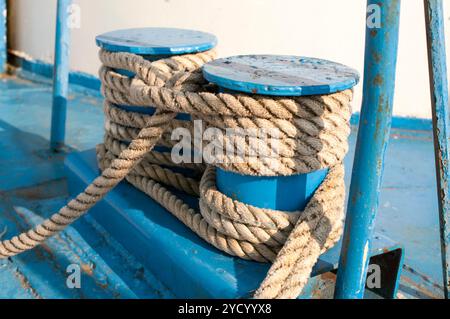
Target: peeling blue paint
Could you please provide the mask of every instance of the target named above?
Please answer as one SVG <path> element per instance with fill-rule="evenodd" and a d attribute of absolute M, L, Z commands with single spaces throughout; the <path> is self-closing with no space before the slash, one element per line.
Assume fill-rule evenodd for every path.
<path fill-rule="evenodd" d="M 68 198 L 66 173 L 63 169 L 64 154 L 54 157 L 47 152 L 49 141 L 49 127 L 51 96 L 51 86 L 13 77 L 0 79 L 0 147 L 5 151 L 0 152 L 0 173 L 1 177 L 0 202 L 26 208 L 37 215 L 45 217 L 62 207 Z M 442 282 L 442 273 L 440 259 L 438 213 L 434 179 L 428 172 L 433 170 L 432 141 L 431 131 L 393 130 L 391 136 L 391 146 L 388 150 L 384 182 L 381 191 L 379 212 L 375 232 L 385 234 L 405 246 L 405 263 L 418 272 L 425 274 L 433 282 Z M 99 224 L 93 213 L 74 224 L 75 230 L 112 270 L 138 298 L 168 298 L 185 295 L 171 291 L 158 275 L 141 261 L 137 260 L 138 254 L 133 254 L 120 242 L 140 233 L 146 224 L 134 223 L 118 223 L 115 233 L 91 225 L 92 221 Z M 69 121 L 67 129 L 69 150 L 89 150 L 102 141 L 103 127 L 98 123 L 103 123 L 102 97 L 72 86 L 69 96 L 72 107 L 68 108 Z M 8 297 L 34 298 L 29 288 L 17 291 L 21 284 L 11 271 L 20 268 L 14 262 L 4 268 L 0 265 L 0 282 L 8 282 L 7 289 L 3 290 Z M 423 278 L 409 272 L 403 272 L 400 293 L 410 292 L 413 297 L 422 296 Z M 37 289 L 38 293 L 44 298 L 70 296 L 65 290 L 59 289 L 62 276 L 57 276 L 47 284 L 55 287 L 50 290 Z M 26 278 L 35 276 L 42 277 L 45 267 L 52 269 L 53 261 L 44 259 L 39 263 L 22 271 Z M 350 150 L 345 162 L 347 170 L 346 184 L 349 185 L 356 135 L 354 129 L 350 138 Z M 0 229 L 16 214 L 14 210 L 0 210 Z M 318 296 L 317 283 L 314 278 L 305 290 L 305 296 Z M 133 191 L 127 192 L 126 199 L 147 198 L 143 194 Z M 331 257 L 317 267 L 328 267 L 337 261 L 337 257 Z M 91 286 L 87 285 L 83 295 L 90 298 L 96 298 Z M 101 204 L 94 209 L 105 216 L 105 204 Z M 16 232 L 11 225 L 5 238 Z M 439 288 L 434 288 L 433 293 L 439 297 Z M 239 279 L 246 273 L 239 268 Z M 31 281 L 36 286 L 40 286 L 37 278 Z M 104 218 L 105 223 L 111 224 L 113 219 Z M 113 206 L 122 205 L 124 201 L 116 201 Z M 129 231 L 129 227 L 135 227 L 139 232 Z M 140 254 L 146 255 L 147 251 L 142 248 Z M 155 263 L 154 259 L 148 258 L 148 263 Z M 44 163 L 49 170 L 41 170 Z M 329 252 L 338 255 L 340 250 Z M 437 287 L 427 282 L 426 286 Z M 135 260 L 128 264 L 130 257 Z M 148 207 L 148 215 L 153 211 Z M 11 213 L 7 219 L 5 212 Z M 383 249 L 384 244 L 376 247 Z M 173 223 L 180 223 L 173 218 Z M 254 287 L 258 284 L 255 278 Z M 186 229 L 186 234 L 192 233 Z"/>
<path fill-rule="evenodd" d="M 100 35 L 96 37 L 96 42 L 97 46 L 113 52 L 128 52 L 140 55 L 167 55 L 184 54 L 202 52 L 212 49 L 217 45 L 217 38 L 212 34 L 204 32 L 193 30 L 170 28 L 132 28 L 112 31 Z"/>
<path fill-rule="evenodd" d="M 435 159 L 437 187 L 437 193 L 439 201 L 439 212 L 441 243 L 441 249 L 443 269 L 444 292 L 447 300 L 449 296 L 450 286 L 450 184 L 450 172 L 449 168 L 450 152 L 449 146 L 450 132 L 449 102 L 445 42 L 443 4 L 441 0 L 425 0 L 425 13 L 427 36 L 429 67 L 433 123 L 434 131 Z"/>
<path fill-rule="evenodd" d="M 70 30 L 67 22 L 69 15 L 68 10 L 72 0 L 57 0 L 57 12 L 55 41 L 53 79 L 53 95 L 52 106 L 51 129 L 50 146 L 53 151 L 59 151 L 64 147 L 66 126 L 67 98 L 69 87 L 69 78 L 70 62 L 69 58 L 70 48 Z"/>

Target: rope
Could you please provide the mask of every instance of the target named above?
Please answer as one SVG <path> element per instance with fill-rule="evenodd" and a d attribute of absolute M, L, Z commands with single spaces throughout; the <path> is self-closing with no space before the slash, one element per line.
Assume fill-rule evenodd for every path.
<path fill-rule="evenodd" d="M 343 160 L 348 147 L 351 89 L 328 95 L 290 98 L 280 97 L 250 96 L 245 94 L 216 93 L 216 88 L 205 81 L 200 71 L 201 66 L 215 57 L 214 51 L 174 57 L 153 62 L 146 61 L 142 57 L 126 53 L 113 53 L 101 49 L 99 56 L 103 64 L 99 72 L 104 96 L 105 128 L 104 142 L 97 147 L 97 159 L 102 173 L 83 192 L 40 225 L 11 239 L 0 242 L 0 258 L 10 257 L 37 246 L 81 217 L 123 179 L 147 194 L 202 238 L 224 252 L 241 258 L 262 262 L 272 262 L 272 266 L 263 282 L 254 294 L 254 298 L 296 298 L 304 287 L 319 256 L 337 242 L 341 236 L 345 194 Z M 216 186 L 216 167 L 241 174 L 260 176 L 276 176 L 306 173 L 329 167 L 329 173 L 303 211 L 288 212 L 259 208 L 240 202 L 221 193 Z M 221 148 L 237 146 L 244 161 L 226 153 L 211 154 L 213 166 L 197 163 L 174 163 L 169 152 L 153 151 L 154 146 L 174 147 L 170 134 L 178 127 L 192 132 L 196 129 L 192 121 L 175 120 L 178 113 L 189 113 L 193 120 L 200 119 L 208 127 L 225 133 L 227 129 L 276 129 L 280 135 L 277 155 L 253 156 L 256 147 L 269 150 L 273 141 L 253 136 L 227 135 L 214 146 Z M 163 185 L 170 186 L 191 195 L 198 196 L 200 211 L 195 211 Z M 153 106 L 157 111 L 152 115 L 127 111 L 116 105 L 131 105 L 141 107 Z M 133 79 L 117 73 L 114 69 L 123 69 L 137 74 Z M 174 167 L 186 169 L 193 174 L 178 173 Z"/>

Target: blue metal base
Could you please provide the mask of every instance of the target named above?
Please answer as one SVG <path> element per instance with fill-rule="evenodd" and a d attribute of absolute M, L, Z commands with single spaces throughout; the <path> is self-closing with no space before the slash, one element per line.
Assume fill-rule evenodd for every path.
<path fill-rule="evenodd" d="M 100 224 L 132 254 L 139 260 L 178 297 L 189 298 L 248 298 L 263 279 L 270 265 L 247 261 L 224 254 L 205 242 L 164 209 L 147 196 L 124 181 L 110 193 L 101 202 L 91 209 L 90 214 Z M 86 152 L 71 154 L 66 160 L 69 190 L 72 195 L 77 194 L 99 174 L 95 158 L 95 154 L 92 150 Z M 313 279 L 301 297 L 311 298 L 317 280 L 325 273 L 336 270 L 340 248 L 340 243 L 321 257 L 312 274 Z M 402 258 L 401 248 L 380 235 L 371 253 L 372 256 L 386 255 L 391 252 L 397 256 L 396 262 L 386 263 L 390 274 L 399 275 Z M 398 279 L 396 275 L 389 284 L 384 285 L 387 290 L 379 292 L 386 298 L 392 298 L 396 292 Z M 184 199 L 196 209 L 197 204 L 185 194 Z"/>

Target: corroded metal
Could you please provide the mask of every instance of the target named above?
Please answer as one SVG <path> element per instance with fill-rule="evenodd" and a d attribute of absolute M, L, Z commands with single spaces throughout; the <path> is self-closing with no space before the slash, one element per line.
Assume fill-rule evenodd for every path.
<path fill-rule="evenodd" d="M 7 54 L 7 28 L 6 30 L 7 24 L 7 13 L 6 0 L 0 0 L 0 74 L 1 74 L 6 72 Z"/>

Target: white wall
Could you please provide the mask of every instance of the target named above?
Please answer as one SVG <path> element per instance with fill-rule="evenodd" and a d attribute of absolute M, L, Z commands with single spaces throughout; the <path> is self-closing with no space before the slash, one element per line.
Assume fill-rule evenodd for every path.
<path fill-rule="evenodd" d="M 353 67 L 362 73 L 363 65 L 365 15 L 366 0 L 161 0 L 74 0 L 81 7 L 81 28 L 72 30 L 72 43 L 71 68 L 96 75 L 99 65 L 94 38 L 98 34 L 116 29 L 135 27 L 174 27 L 196 29 L 214 33 L 219 39 L 219 56 L 256 53 L 289 54 L 319 57 L 343 63 Z M 397 86 L 394 110 L 395 115 L 427 118 L 431 117 L 429 95 L 426 47 L 422 0 L 409 0 L 402 3 L 399 57 L 397 76 Z M 53 54 L 56 0 L 9 0 L 10 18 L 10 48 L 27 54 L 33 58 L 51 62 Z M 446 5 L 445 11 L 447 27 L 447 35 L 450 35 L 450 1 L 445 1 Z M 362 84 L 357 87 L 354 108 L 357 111 L 360 107 Z"/>

